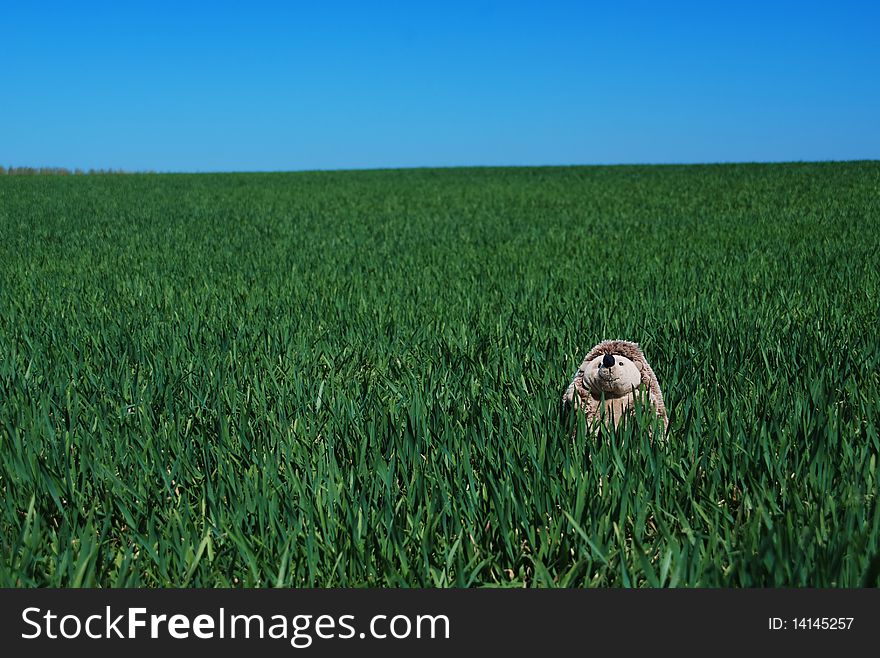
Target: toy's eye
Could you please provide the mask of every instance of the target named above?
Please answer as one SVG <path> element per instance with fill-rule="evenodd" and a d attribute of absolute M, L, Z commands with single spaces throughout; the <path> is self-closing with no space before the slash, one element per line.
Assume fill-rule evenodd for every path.
<path fill-rule="evenodd" d="M 622 361 L 618 362 L 619 367 L 620 366 L 623 366 L 624 365 Z"/>

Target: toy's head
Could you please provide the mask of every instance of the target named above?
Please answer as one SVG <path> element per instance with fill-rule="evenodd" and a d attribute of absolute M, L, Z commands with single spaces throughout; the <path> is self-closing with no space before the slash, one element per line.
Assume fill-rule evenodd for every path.
<path fill-rule="evenodd" d="M 607 352 L 593 358 L 586 363 L 582 376 L 583 384 L 592 394 L 598 397 L 603 394 L 607 396 L 621 396 L 629 394 L 638 389 L 642 381 L 642 373 L 637 364 L 625 356 Z"/>
<path fill-rule="evenodd" d="M 647 395 L 649 401 L 663 421 L 664 427 L 668 427 L 668 420 L 662 395 L 657 378 L 638 344 L 623 340 L 606 340 L 593 347 L 579 367 L 562 398 L 562 411 L 582 409 L 590 418 L 591 423 L 597 416 L 597 408 L 611 404 L 613 410 L 616 404 L 623 410 L 629 408 L 630 396 L 637 390 Z M 599 404 L 601 398 L 605 398 L 605 405 Z"/>

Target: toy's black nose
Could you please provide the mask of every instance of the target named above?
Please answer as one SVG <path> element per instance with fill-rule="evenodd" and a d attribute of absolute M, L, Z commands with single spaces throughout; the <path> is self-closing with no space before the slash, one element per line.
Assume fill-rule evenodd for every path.
<path fill-rule="evenodd" d="M 602 365 L 607 368 L 613 367 L 615 361 L 614 357 L 611 353 L 606 353 L 603 358 Z"/>

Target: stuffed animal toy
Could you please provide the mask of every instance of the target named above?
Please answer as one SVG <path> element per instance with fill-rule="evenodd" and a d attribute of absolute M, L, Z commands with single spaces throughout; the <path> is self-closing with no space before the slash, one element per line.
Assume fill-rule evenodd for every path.
<path fill-rule="evenodd" d="M 652 406 L 657 414 L 663 421 L 665 431 L 669 425 L 662 394 L 657 378 L 637 343 L 620 340 L 612 340 L 599 343 L 588 353 L 562 398 L 563 410 L 582 410 L 585 414 L 588 428 L 594 433 L 598 433 L 600 425 L 604 423 L 606 427 L 618 427 L 623 418 L 634 415 L 636 399 L 644 400 Z"/>

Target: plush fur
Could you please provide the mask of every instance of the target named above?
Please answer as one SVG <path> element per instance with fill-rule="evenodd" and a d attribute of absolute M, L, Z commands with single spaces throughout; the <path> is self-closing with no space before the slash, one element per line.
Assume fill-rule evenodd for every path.
<path fill-rule="evenodd" d="M 607 427 L 617 427 L 622 419 L 633 414 L 636 398 L 646 399 L 663 421 L 665 430 L 668 426 L 668 419 L 658 380 L 637 343 L 620 340 L 612 340 L 599 343 L 588 353 L 562 398 L 563 410 L 581 410 L 585 413 L 588 426 L 595 434 L 603 422 Z"/>

